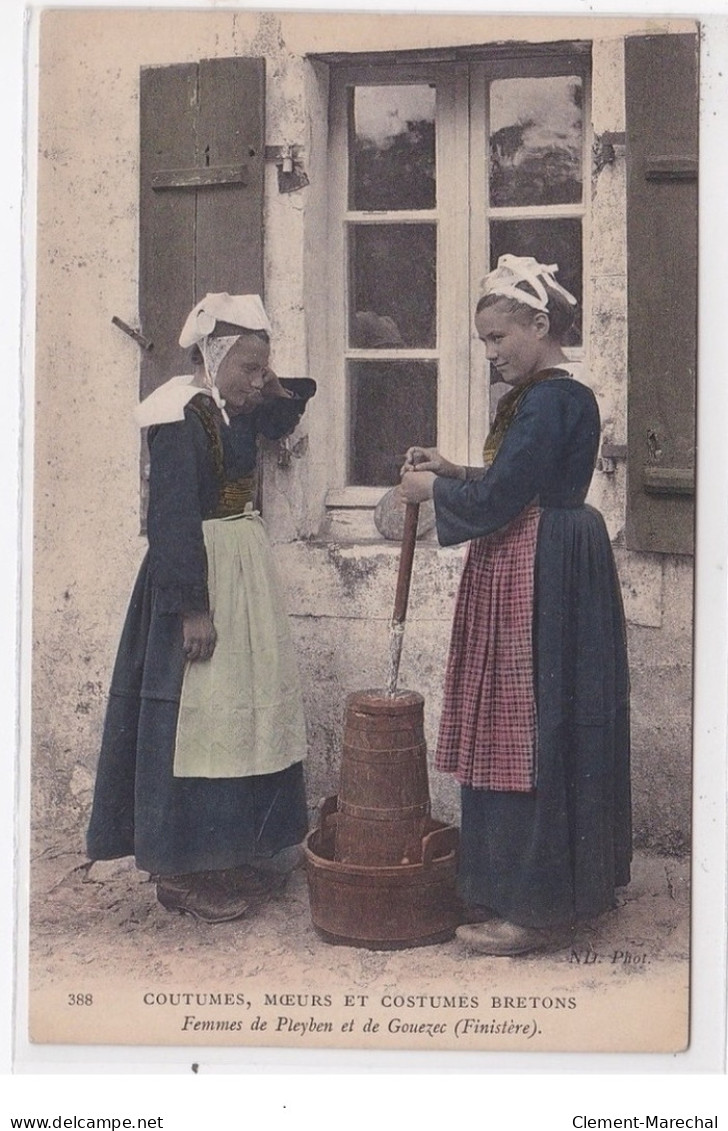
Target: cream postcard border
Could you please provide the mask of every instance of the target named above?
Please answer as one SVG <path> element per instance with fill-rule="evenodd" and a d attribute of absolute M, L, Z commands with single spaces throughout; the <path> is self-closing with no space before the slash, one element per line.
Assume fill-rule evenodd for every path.
<path fill-rule="evenodd" d="M 694 13 L 703 22 L 704 38 L 701 84 L 701 300 L 700 325 L 701 393 L 699 402 L 697 611 L 696 622 L 695 748 L 693 874 L 694 879 L 692 956 L 693 1040 L 689 1051 L 676 1057 L 649 1053 L 634 1057 L 623 1054 L 495 1054 L 469 1053 L 441 1054 L 438 1059 L 444 1070 L 469 1071 L 631 1071 L 650 1063 L 650 1070 L 714 1071 L 715 1049 L 725 1028 L 725 1009 L 719 1019 L 715 1004 L 717 987 L 725 984 L 725 860 L 726 606 L 726 523 L 717 519 L 723 501 L 727 459 L 723 439 L 728 431 L 721 377 L 728 372 L 725 342 L 716 341 L 716 329 L 722 326 L 721 264 L 725 262 L 725 221 L 720 214 L 724 195 L 725 156 L 719 153 L 720 132 L 725 130 L 725 78 L 719 75 L 728 40 L 728 20 Z M 21 743 L 18 762 L 19 777 L 17 898 L 17 940 L 16 1069 L 23 1071 L 80 1071 L 93 1064 L 115 1071 L 132 1071 L 135 1065 L 188 1066 L 192 1058 L 223 1071 L 244 1069 L 251 1061 L 282 1067 L 305 1066 L 314 1069 L 383 1065 L 417 1069 L 432 1066 L 432 1055 L 404 1052 L 325 1052 L 251 1048 L 217 1049 L 69 1046 L 29 1046 L 22 1036 L 27 989 L 25 900 L 27 891 L 27 824 L 29 804 L 27 765 L 27 671 L 21 672 Z M 28 412 L 21 469 L 24 473 L 23 505 L 22 586 L 28 581 L 31 417 Z M 25 374 L 32 372 L 32 330 L 33 292 L 32 270 L 26 279 L 23 348 Z M 33 205 L 29 193 L 25 218 L 26 270 L 32 259 Z M 30 611 L 22 589 L 23 640 L 27 651 Z M 26 150 L 30 186 L 34 175 L 31 141 Z M 32 107 L 33 63 L 32 40 L 28 77 L 30 102 Z M 13 592 L 15 576 L 9 575 L 4 593 Z M 569 13 L 565 4 L 558 12 L 579 17 L 578 5 Z M 618 10 L 626 16 L 645 14 L 643 9 L 632 14 L 621 4 Z M 114 7 L 118 5 L 77 4 L 73 7 Z M 8 514 L 9 530 L 13 531 L 14 515 Z M 6 636 L 12 638 L 12 614 Z M 13 431 L 6 443 L 12 450 Z"/>

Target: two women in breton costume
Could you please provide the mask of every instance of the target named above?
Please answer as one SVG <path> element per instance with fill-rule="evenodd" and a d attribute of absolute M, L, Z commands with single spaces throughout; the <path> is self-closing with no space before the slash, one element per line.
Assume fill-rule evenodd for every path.
<path fill-rule="evenodd" d="M 433 449 L 409 448 L 400 489 L 408 503 L 433 498 L 440 544 L 469 543 L 455 614 L 435 765 L 460 781 L 462 807 L 460 886 L 466 921 L 457 931 L 468 948 L 491 955 L 519 954 L 560 943 L 577 921 L 595 917 L 614 906 L 615 888 L 628 883 L 631 854 L 629 754 L 629 687 L 623 609 L 610 541 L 602 516 L 585 502 L 599 448 L 600 424 L 595 395 L 575 377 L 561 345 L 573 319 L 575 300 L 555 281 L 554 270 L 531 259 L 503 256 L 486 281 L 474 318 L 488 358 L 510 390 L 500 401 L 479 468 L 459 467 Z M 149 427 L 151 464 L 147 554 L 133 594 L 113 676 L 88 843 L 92 859 L 135 854 L 138 865 L 156 876 L 159 901 L 212 922 L 238 917 L 272 891 L 273 880 L 260 864 L 303 839 L 307 822 L 301 763 L 306 748 L 304 720 L 286 620 L 264 528 L 252 505 L 257 436 L 280 437 L 294 428 L 315 388 L 312 382 L 279 381 L 268 367 L 269 325 L 258 296 L 210 295 L 190 313 L 179 343 L 199 350 L 194 376 L 174 378 L 140 405 L 139 422 Z"/>

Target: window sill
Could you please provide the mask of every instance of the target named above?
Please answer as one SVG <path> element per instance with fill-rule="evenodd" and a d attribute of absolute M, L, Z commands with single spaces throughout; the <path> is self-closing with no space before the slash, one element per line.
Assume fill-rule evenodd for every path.
<path fill-rule="evenodd" d="M 328 490 L 326 497 L 326 509 L 373 509 L 390 488 L 384 487 L 375 487 L 353 486 L 352 487 L 334 488 Z"/>
<path fill-rule="evenodd" d="M 350 544 L 358 543 L 390 545 L 397 545 L 398 543 L 383 536 L 377 528 L 374 521 L 374 511 L 376 506 L 390 488 L 374 487 L 346 487 L 329 490 L 326 497 L 326 514 L 320 537 L 322 541 Z M 418 545 L 439 546 L 434 528 L 418 538 Z"/>
<path fill-rule="evenodd" d="M 386 492 L 386 489 L 367 487 L 348 487 L 329 490 L 326 497 L 326 515 L 322 535 L 325 540 L 344 543 L 385 542 L 374 523 L 374 511 L 377 504 Z"/>

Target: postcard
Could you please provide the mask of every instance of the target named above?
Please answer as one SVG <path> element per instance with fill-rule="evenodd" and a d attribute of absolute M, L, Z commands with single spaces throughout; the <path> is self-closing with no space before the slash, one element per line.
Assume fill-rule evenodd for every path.
<path fill-rule="evenodd" d="M 18 1020 L 29 1063 L 45 1049 L 258 1050 L 691 1056 L 705 936 L 691 928 L 692 880 L 705 778 L 694 764 L 696 416 L 704 388 L 698 362 L 698 146 L 702 28 L 693 18 L 299 11 L 82 7 L 39 10 L 31 20 L 29 181 L 34 281 L 26 358 L 33 589 L 25 621 L 26 698 L 22 747 L 28 819 L 27 1013 Z"/>

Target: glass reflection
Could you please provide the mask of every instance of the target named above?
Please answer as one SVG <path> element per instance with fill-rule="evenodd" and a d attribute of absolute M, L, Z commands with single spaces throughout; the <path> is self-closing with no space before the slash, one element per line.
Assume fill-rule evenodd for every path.
<path fill-rule="evenodd" d="M 398 482 L 399 472 L 407 446 L 413 443 L 437 446 L 437 365 L 433 362 L 402 361 L 386 362 L 355 361 L 348 364 L 351 418 L 349 483 L 353 485 L 390 486 Z"/>
<path fill-rule="evenodd" d="M 581 221 L 577 219 L 544 219 L 537 220 L 497 221 L 491 223 L 490 230 L 491 239 L 490 254 L 491 267 L 495 267 L 499 256 L 510 253 L 519 256 L 531 256 L 545 264 L 556 264 L 559 269 L 556 277 L 559 283 L 576 297 L 578 304 L 575 321 L 565 345 L 579 345 L 582 340 L 582 250 Z"/>
<path fill-rule="evenodd" d="M 435 88 L 427 85 L 384 86 L 361 86 L 353 89 L 350 104 L 350 134 L 349 207 L 354 210 L 434 209 L 436 200 L 435 177 Z"/>
<path fill-rule="evenodd" d="M 577 203 L 582 199 L 582 120 L 583 82 L 579 76 L 558 76 L 552 77 L 496 80 L 490 86 L 490 199 L 493 206 L 520 206 Z"/>
<path fill-rule="evenodd" d="M 436 227 L 431 224 L 396 224 L 372 225 L 356 224 L 349 227 L 350 279 L 350 312 L 349 345 L 354 348 L 434 348 L 436 343 Z"/>

